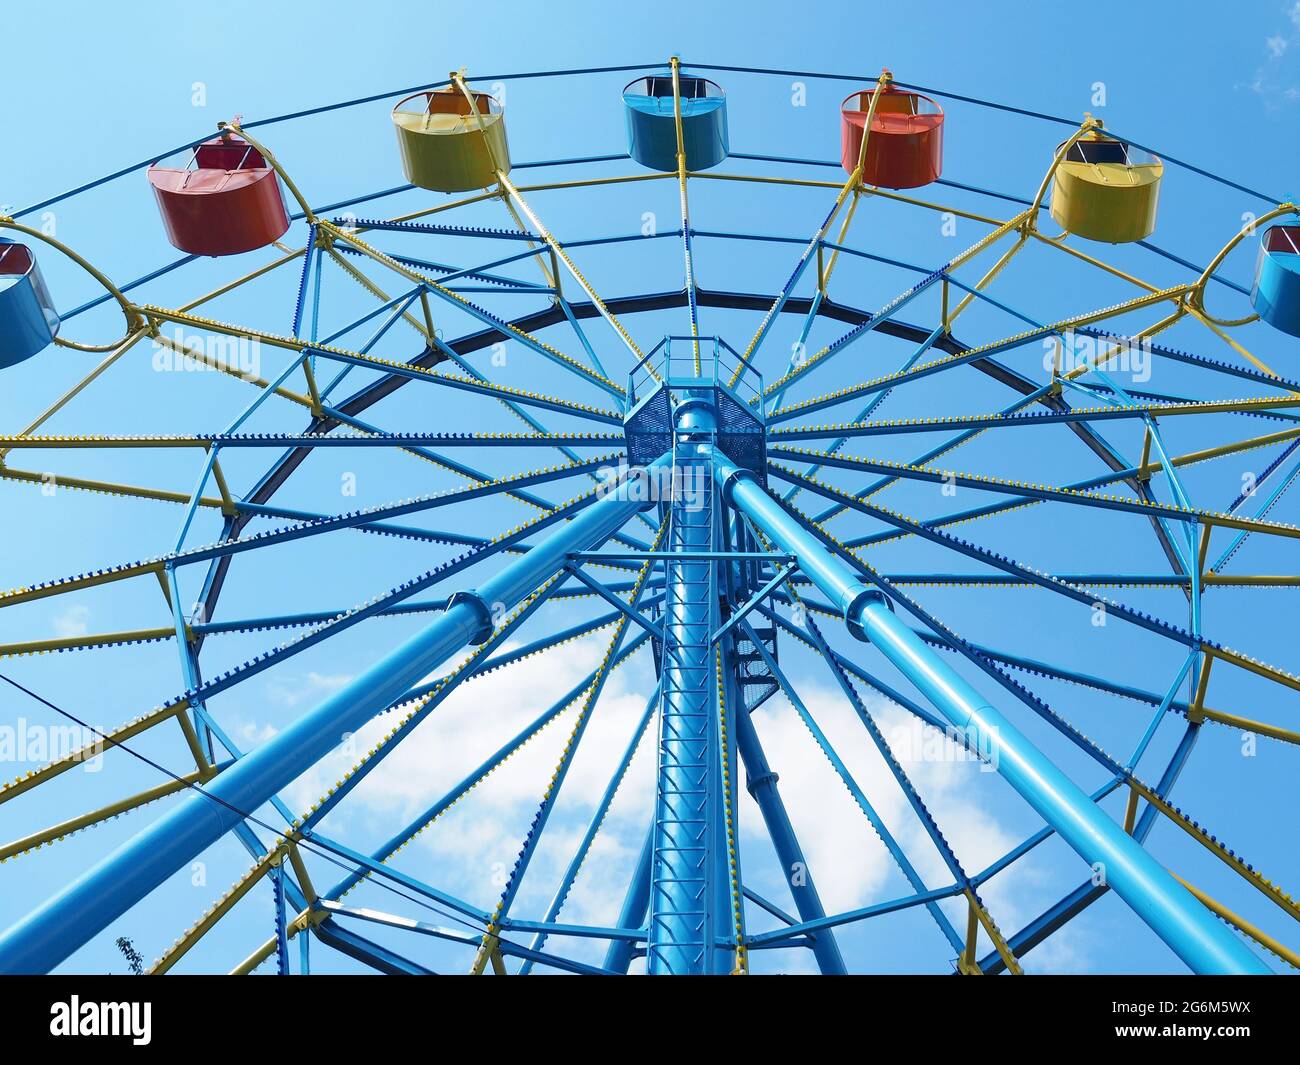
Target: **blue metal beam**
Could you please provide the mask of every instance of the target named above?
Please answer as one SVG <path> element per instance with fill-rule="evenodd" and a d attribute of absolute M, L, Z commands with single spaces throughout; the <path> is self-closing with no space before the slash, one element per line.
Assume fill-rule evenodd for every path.
<path fill-rule="evenodd" d="M 748 635 L 787 699 L 852 796 L 855 803 L 867 818 L 882 843 L 914 890 L 922 894 L 928 890 L 925 882 L 868 797 L 790 682 L 788 678 L 775 659 L 751 629 Z M 926 904 L 928 911 L 954 951 L 961 952 L 963 941 L 947 916 L 933 900 Z M 957 874 L 964 877 L 958 867 Z"/>
<path fill-rule="evenodd" d="M 1108 884 L 1094 884 L 1090 878 L 1024 927 L 1008 941 L 1012 951 L 1022 956 L 1062 927 L 1108 891 Z M 1168 795 L 1186 763 L 1198 737 L 1201 725 L 1189 723 L 1155 790 L 1162 797 Z M 1155 807 L 1148 805 L 1135 823 L 1133 836 L 1139 842 L 1144 841 L 1154 826 L 1158 812 Z M 1001 970 L 1003 962 L 995 950 L 980 961 L 980 967 L 988 974 L 995 974 Z"/>
<path fill-rule="evenodd" d="M 832 928 L 920 905 L 933 905 L 947 898 L 959 896 L 962 891 L 961 885 L 951 885 L 876 904 L 815 920 L 802 922 L 751 937 L 748 944 L 752 948 L 801 945 L 787 940 L 803 934 L 811 935 L 825 932 Z"/>
<path fill-rule="evenodd" d="M 876 646 L 915 685 L 952 725 L 975 734 L 999 772 L 1090 866 L 1099 863 L 1111 887 L 1196 973 L 1269 973 L 1265 964 L 1132 838 L 1092 802 L 1086 794 L 977 691 L 896 617 L 883 594 L 867 585 L 859 573 L 830 551 L 761 486 L 757 478 L 736 466 L 725 455 L 714 454 L 715 475 L 725 500 L 744 512 L 777 546 L 798 556 L 801 569 L 841 612 L 851 635 Z"/>
<path fill-rule="evenodd" d="M 619 927 L 639 927 L 644 923 L 649 905 L 655 832 L 655 824 L 653 819 L 646 833 L 642 849 L 633 873 L 618 921 Z M 626 975 L 637 945 L 626 940 L 615 940 L 609 944 L 603 965 L 607 970 Z"/>
<path fill-rule="evenodd" d="M 745 767 L 748 791 L 758 805 L 776 852 L 783 876 L 790 890 L 802 921 L 815 921 L 827 917 L 805 858 L 777 788 L 777 774 L 772 771 L 753 724 L 743 705 L 737 705 L 734 718 L 738 751 Z M 813 936 L 813 952 L 823 975 L 846 975 L 847 969 L 832 932 L 828 929 Z"/>
<path fill-rule="evenodd" d="M 352 682 L 221 774 L 208 787 L 191 794 L 155 824 L 126 843 L 0 936 L 0 973 L 48 972 L 171 875 L 336 746 L 344 734 L 358 729 L 459 648 L 491 634 L 493 604 L 515 605 L 563 567 L 570 551 L 589 547 L 606 539 L 645 504 L 624 486 L 611 492 L 474 590 L 460 593 L 447 611 Z"/>
<path fill-rule="evenodd" d="M 376 970 L 387 975 L 436 975 L 433 971 L 347 929 L 341 927 L 331 918 L 317 926 L 315 934 L 322 942 Z"/>

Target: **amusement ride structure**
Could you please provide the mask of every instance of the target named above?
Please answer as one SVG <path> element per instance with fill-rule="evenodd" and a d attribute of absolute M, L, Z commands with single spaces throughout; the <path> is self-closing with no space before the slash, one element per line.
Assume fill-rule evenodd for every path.
<path fill-rule="evenodd" d="M 722 79 L 793 73 L 679 63 L 443 81 L 408 91 L 390 112 L 406 184 L 319 207 L 272 151 L 275 124 L 379 101 L 378 96 L 260 122 L 227 121 L 203 139 L 0 219 L 0 375 L 57 354 L 103 353 L 102 360 L 27 425 L 0 437 L 0 479 L 39 490 L 44 475 L 19 459 L 47 448 L 70 454 L 193 454 L 199 475 L 191 492 L 59 473 L 60 487 L 105 493 L 125 507 L 171 502 L 184 514 L 171 549 L 82 574 L 44 575 L 0 595 L 0 614 L 27 604 L 150 583 L 164 617 L 159 626 L 3 643 L 5 660 L 57 651 L 67 671 L 136 643 L 175 646 L 181 678 L 152 678 L 157 706 L 96 738 L 106 771 L 171 743 L 192 761 L 149 787 L 51 824 L 38 823 L 34 798 L 64 784 L 87 750 L 68 751 L 0 787 L 0 811 L 29 810 L 28 830 L 0 846 L 0 877 L 20 877 L 48 845 L 122 817 L 136 831 L 0 933 L 0 972 L 50 972 L 227 836 L 248 850 L 248 870 L 152 964 L 166 973 L 253 891 L 274 899 L 275 919 L 233 969 L 308 967 L 308 940 L 387 973 L 430 972 L 423 945 L 438 943 L 438 971 L 694 974 L 762 972 L 767 951 L 802 951 L 823 974 L 873 970 L 880 960 L 841 948 L 849 930 L 908 911 L 921 916 L 959 974 L 1021 973 L 1023 958 L 1111 891 L 1194 973 L 1263 973 L 1300 963 L 1296 951 L 1147 849 L 1154 826 L 1169 822 L 1292 920 L 1300 905 L 1171 798 L 1203 730 L 1230 729 L 1290 751 L 1298 677 L 1216 639 L 1207 590 L 1291 588 L 1300 578 L 1232 572 L 1245 541 L 1295 547 L 1300 529 L 1269 515 L 1300 474 L 1300 382 L 1237 338 L 1238 329 L 1263 321 L 1281 346 L 1300 334 L 1300 231 L 1295 206 L 1152 152 L 1088 116 L 1079 123 L 879 78 L 805 75 L 859 86 L 841 103 L 839 163 L 733 153 Z M 341 842 L 327 819 L 419 729 L 437 729 L 439 707 L 483 678 L 581 641 L 600 642 L 596 668 L 427 806 L 365 844 Z M 1178 668 L 1142 687 L 996 646 L 943 620 L 916 590 L 934 584 L 996 597 L 1024 587 L 1176 652 Z M 494 898 L 474 898 L 403 870 L 398 852 L 559 720 L 566 732 Z M 830 907 L 786 801 L 804 785 L 761 740 L 764 716 L 785 705 L 800 719 L 911 890 L 849 910 Z M 965 746 L 1033 811 L 1038 828 L 982 869 L 962 861 L 880 718 L 886 704 Z M 258 552 L 357 541 L 414 543 L 438 559 L 416 576 L 333 611 L 230 616 L 222 592 Z M 48 429 L 80 395 L 91 396 L 151 343 L 251 388 L 253 397 L 199 432 L 73 435 Z M 636 244 L 648 235 L 561 239 L 545 223 L 537 198 L 662 181 L 673 187 L 680 218 L 652 237 L 676 242 L 681 273 L 667 284 L 602 298 L 578 262 Z M 515 96 L 592 74 L 624 77 L 625 153 L 514 165 L 497 79 Z M 625 750 L 604 765 L 604 792 L 537 912 L 520 897 L 612 673 L 638 654 L 655 679 Z M 151 188 L 167 239 L 182 256 L 128 282 L 40 227 L 39 213 L 121 179 Z M 383 655 L 247 749 L 226 708 L 255 699 L 247 683 L 344 634 L 398 623 L 415 626 Z M 1028 197 L 976 189 L 944 178 L 945 112 L 940 99 L 1056 125 Z M 1024 539 L 983 545 L 952 530 L 977 520 L 984 531 L 1027 513 L 1098 514 L 1158 553 L 1164 573 L 1048 572 L 1026 560 Z M 919 861 L 792 683 L 788 657 L 797 650 L 818 660 L 944 872 Z M 1230 186 L 1260 208 L 1203 267 L 1154 245 L 1160 188 L 1176 175 Z M 622 907 L 599 924 L 565 918 L 568 898 L 600 858 L 599 834 L 639 751 L 654 765 L 642 847 L 620 876 Z M 281 502 L 302 468 L 334 449 L 383 450 L 410 465 L 403 497 L 351 511 Z M 1123 301 L 1043 322 L 993 283 L 1030 247 L 1128 287 Z M 698 229 L 690 196 L 722 184 L 764 195 L 795 187 L 824 198 L 811 237 Z M 911 264 L 905 251 L 852 242 L 852 221 L 864 205 L 956 217 L 982 234 L 940 264 Z M 1075 885 L 1020 928 L 1000 925 L 983 889 L 1051 839 L 1079 858 Z M 934 464 L 965 449 L 1048 432 L 1090 470 L 1049 483 Z M 715 241 L 789 252 L 788 279 L 766 293 L 703 286 L 698 245 Z M 1063 682 L 1136 710 L 1126 751 L 1110 752 L 1039 694 L 1038 681 Z M 878 411 L 962 376 L 1006 391 L 1001 409 L 888 420 Z M 294 277 L 286 330 L 224 322 L 204 312 L 275 273 Z M 1252 485 L 1223 507 L 1192 502 L 1191 467 L 1265 454 Z M 350 736 L 378 722 L 374 741 L 313 806 L 297 808 L 287 790 Z M 744 874 L 740 813 L 746 791 L 780 869 L 789 891 L 769 899 Z M 220 288 L 175 307 L 144 297 L 206 257 L 250 257 Z M 1193 396 L 1140 389 L 1111 371 L 1132 343 L 1204 386 Z M 872 311 L 833 288 L 833 274 L 853 260 L 886 267 L 905 279 Z M 170 330 L 254 341 L 282 363 L 264 376 L 173 339 Z M 66 313 L 40 268 L 63 255 L 91 274 L 104 294 Z M 1215 708 L 1213 679 L 1242 670 L 1274 694 L 1249 715 Z M 1168 441 L 1170 428 L 1208 420 L 1253 431 L 1180 454 Z M 372 305 L 359 318 L 331 322 L 321 278 L 355 281 Z M 379 884 L 443 918 L 428 922 L 351 903 L 349 894 Z M 505 343 L 558 383 L 551 392 L 510 383 L 489 354 Z M 1154 285 L 1105 260 L 1109 247 L 1127 244 L 1184 277 Z M 618 174 L 528 185 L 524 168 L 614 162 Z M 78 316 L 116 304 L 125 323 L 120 339 L 76 340 Z M 225 638 L 293 634 L 232 665 L 204 668 Z M 1227 352 L 1221 360 L 1163 345 L 1157 337 L 1174 326 L 1195 327 Z M 928 198 L 944 186 L 992 197 L 1010 216 L 951 209 Z M 1260 245 L 1253 289 L 1229 282 L 1219 268 L 1243 241 Z M 898 486 L 929 489 L 948 509 L 921 516 L 880 500 Z M 385 421 L 397 392 L 426 394 L 426 424 Z M 891 570 L 879 551 L 901 542 L 933 552 L 911 572 Z M 373 201 L 424 191 L 452 195 L 391 218 Z M 1125 600 L 1158 588 L 1176 607 L 1158 616 Z M 1007 330 L 962 332 L 978 310 L 1004 317 Z M 277 406 L 307 419 L 291 431 L 263 431 Z M 1091 358 L 1072 364 L 1063 343 L 1079 335 L 1096 340 Z M 1024 371 L 1014 357 L 1047 346 L 1058 358 Z M 468 209 L 500 211 L 500 229 L 462 221 Z M 1148 309 L 1160 316 L 1141 328 L 1102 331 Z M 1112 442 L 1120 426 L 1140 432 L 1140 454 Z M 463 408 L 466 431 L 446 431 L 441 409 Z M 215 516 L 221 533 L 200 545 L 193 529 Z M 269 454 L 246 484 L 235 465 Z M 886 444 L 914 452 L 906 462 L 882 457 Z M 429 469 L 456 482 L 430 493 Z M 947 485 L 980 501 L 955 506 Z M 1104 782 L 1085 791 L 1080 764 Z"/>

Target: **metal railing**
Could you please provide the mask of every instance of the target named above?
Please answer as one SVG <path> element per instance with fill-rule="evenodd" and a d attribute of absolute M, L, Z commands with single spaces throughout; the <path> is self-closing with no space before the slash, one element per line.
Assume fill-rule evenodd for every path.
<path fill-rule="evenodd" d="M 720 337 L 670 334 L 665 336 L 641 358 L 628 374 L 624 414 L 629 413 L 641 398 L 665 383 L 672 391 L 719 387 L 730 391 L 736 400 L 749 408 L 761 421 L 763 417 L 763 376 L 748 359 Z"/>

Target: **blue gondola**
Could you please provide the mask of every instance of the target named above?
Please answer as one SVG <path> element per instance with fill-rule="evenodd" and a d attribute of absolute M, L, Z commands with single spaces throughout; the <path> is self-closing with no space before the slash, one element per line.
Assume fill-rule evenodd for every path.
<path fill-rule="evenodd" d="M 1300 225 L 1272 225 L 1263 235 L 1251 300 L 1261 319 L 1279 330 L 1300 337 Z"/>
<path fill-rule="evenodd" d="M 32 357 L 50 344 L 58 332 L 60 320 L 33 254 L 26 245 L 0 238 L 0 368 L 11 366 Z"/>
<path fill-rule="evenodd" d="M 652 169 L 668 172 L 677 171 L 677 149 L 673 81 L 670 76 L 649 76 L 633 80 L 622 92 L 626 107 L 629 153 L 636 161 Z M 694 171 L 708 169 L 723 161 L 729 152 L 725 94 L 719 86 L 703 78 L 681 76 L 680 82 L 682 129 L 687 169 Z"/>

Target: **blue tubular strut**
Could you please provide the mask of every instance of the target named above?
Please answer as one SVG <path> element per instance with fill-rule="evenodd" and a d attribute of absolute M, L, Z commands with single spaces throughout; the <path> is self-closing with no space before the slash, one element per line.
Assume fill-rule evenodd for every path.
<path fill-rule="evenodd" d="M 1105 884 L 1095 884 L 1088 880 L 1025 926 L 1008 941 L 1014 954 L 1021 955 L 1026 953 L 1062 927 L 1108 891 Z M 1182 771 L 1199 735 L 1201 725 L 1189 723 L 1155 790 L 1162 797 L 1168 796 Z M 1138 818 L 1133 833 L 1135 840 L 1144 841 L 1154 826 L 1158 812 L 1156 808 L 1148 804 Z M 997 952 L 993 951 L 978 963 L 986 974 L 998 974 L 1003 963 Z"/>
<path fill-rule="evenodd" d="M 655 824 L 653 820 L 647 831 L 638 861 L 635 867 L 618 921 L 618 927 L 640 927 L 645 921 L 650 899 L 652 867 L 655 833 Z M 627 974 L 637 944 L 629 940 L 611 940 L 604 961 L 604 968 L 619 974 Z"/>
<path fill-rule="evenodd" d="M 734 718 L 738 750 L 745 767 L 748 789 L 760 809 L 801 920 L 806 922 L 824 919 L 826 915 L 799 843 L 777 788 L 778 775 L 771 770 L 749 714 L 737 700 Z M 847 975 L 847 970 L 832 931 L 828 928 L 813 935 L 812 950 L 823 975 Z"/>
<path fill-rule="evenodd" d="M 147 829 L 123 845 L 0 936 L 0 973 L 47 973 L 190 860 L 221 837 L 336 746 L 344 734 L 356 731 L 456 651 L 491 634 L 493 605 L 513 606 L 566 566 L 569 552 L 598 546 L 646 504 L 624 482 L 475 589 L 455 595 L 445 613 L 360 675 L 357 679 L 220 774 L 203 791 L 196 791 Z M 666 455 L 651 466 L 652 472 L 671 461 Z"/>
<path fill-rule="evenodd" d="M 1158 863 L 996 709 L 893 614 L 883 594 L 869 587 L 854 569 L 830 551 L 761 486 L 758 479 L 715 450 L 713 470 L 725 501 L 745 513 L 780 549 L 797 557 L 802 571 L 841 611 L 851 635 L 875 645 L 928 699 L 951 724 L 978 736 L 979 749 L 987 751 L 1000 774 L 1088 864 L 1101 864 L 1108 883 L 1195 973 L 1268 974 L 1271 970 Z"/>

